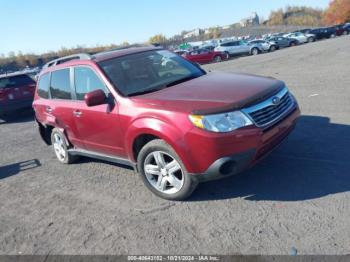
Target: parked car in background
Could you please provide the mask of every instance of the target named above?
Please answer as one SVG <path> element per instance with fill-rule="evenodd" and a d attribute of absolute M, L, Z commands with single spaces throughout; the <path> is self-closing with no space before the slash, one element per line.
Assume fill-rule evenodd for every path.
<path fill-rule="evenodd" d="M 262 52 L 260 50 L 257 45 L 248 45 L 248 43 L 242 40 L 238 40 L 240 41 L 234 41 L 222 43 L 217 47 L 214 50 L 218 52 L 223 52 L 231 56 L 236 55 L 247 54 L 256 55 Z"/>
<path fill-rule="evenodd" d="M 308 33 L 314 34 L 317 40 L 323 39 L 328 38 L 326 39 L 332 38 L 336 36 L 336 29 L 333 27 L 330 27 L 326 28 L 318 28 L 310 30 L 310 32 Z"/>
<path fill-rule="evenodd" d="M 345 35 L 349 34 L 350 30 L 350 26 L 346 26 L 345 24 L 342 24 L 334 26 L 335 32 L 336 30 L 336 35 L 338 36 Z"/>
<path fill-rule="evenodd" d="M 285 34 L 284 37 L 296 39 L 300 44 L 311 42 L 314 42 L 316 40 L 316 36 L 313 34 L 305 34 L 300 32 L 297 32 L 293 33 Z"/>
<path fill-rule="evenodd" d="M 20 73 L 14 73 L 9 75 L 1 77 L 0 80 L 0 115 L 10 114 L 11 113 L 23 109 L 31 108 L 32 102 L 33 102 L 34 94 L 36 83 L 33 78 L 32 78 L 26 74 Z"/>
<path fill-rule="evenodd" d="M 295 33 L 300 32 L 304 34 L 308 34 L 311 29 L 310 28 L 306 28 L 304 29 L 292 32 L 293 33 Z"/>
<path fill-rule="evenodd" d="M 190 51 L 186 50 L 174 50 L 173 52 L 177 54 L 178 55 L 182 56 L 188 53 Z"/>
<path fill-rule="evenodd" d="M 260 52 L 272 52 L 280 48 L 278 46 L 275 42 L 271 41 L 261 40 L 253 40 L 248 43 L 251 45 L 255 45 L 259 48 Z"/>
<path fill-rule="evenodd" d="M 348 23 L 343 26 L 344 34 L 350 34 L 350 23 Z"/>
<path fill-rule="evenodd" d="M 193 50 L 193 51 L 186 53 L 183 55 L 187 60 L 201 64 L 213 62 L 220 62 L 229 58 L 229 56 L 226 52 L 211 51 L 207 49 L 202 48 L 202 49 Z"/>
<path fill-rule="evenodd" d="M 242 74 L 222 73 L 209 73 L 180 56 L 162 49 L 151 47 L 140 47 L 101 53 L 91 56 L 84 54 L 62 58 L 50 62 L 41 72 L 33 105 L 40 135 L 47 144 L 52 146 L 58 161 L 64 164 L 72 163 L 78 155 L 81 155 L 132 166 L 139 174 L 146 187 L 160 197 L 171 200 L 181 200 L 190 196 L 199 182 L 228 177 L 236 174 L 252 166 L 269 153 L 288 136 L 293 129 L 300 114 L 297 102 L 284 83 L 275 79 Z M 170 69 L 157 66 L 161 60 L 172 60 L 176 67 Z"/>
<path fill-rule="evenodd" d="M 296 46 L 298 44 L 298 40 L 291 38 L 281 37 L 283 36 L 276 36 L 278 37 L 274 37 L 268 38 L 268 41 L 271 41 L 275 43 L 278 47 L 278 49 L 281 48 L 285 47 L 289 47 Z"/>

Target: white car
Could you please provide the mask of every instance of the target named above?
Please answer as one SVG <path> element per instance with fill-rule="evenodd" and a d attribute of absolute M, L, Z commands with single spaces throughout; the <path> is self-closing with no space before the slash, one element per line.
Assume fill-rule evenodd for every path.
<path fill-rule="evenodd" d="M 295 32 L 293 33 L 285 34 L 284 37 L 296 39 L 300 44 L 312 42 L 314 42 L 316 38 L 314 34 L 304 34 L 300 32 Z"/>
<path fill-rule="evenodd" d="M 257 45 L 248 45 L 245 41 L 239 40 L 241 41 L 234 41 L 222 43 L 214 49 L 216 51 L 225 53 L 229 55 L 234 55 L 247 54 L 256 55 L 260 53 L 262 53 Z"/>

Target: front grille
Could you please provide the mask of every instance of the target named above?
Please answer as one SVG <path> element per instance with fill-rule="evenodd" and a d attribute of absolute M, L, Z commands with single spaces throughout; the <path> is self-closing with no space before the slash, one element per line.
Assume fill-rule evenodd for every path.
<path fill-rule="evenodd" d="M 281 119 L 290 112 L 295 105 L 294 99 L 291 96 L 286 87 L 277 94 L 267 100 L 263 102 L 248 108 L 241 110 L 250 116 L 251 120 L 259 127 L 267 127 L 275 123 Z M 278 104 L 275 100 L 279 100 Z"/>

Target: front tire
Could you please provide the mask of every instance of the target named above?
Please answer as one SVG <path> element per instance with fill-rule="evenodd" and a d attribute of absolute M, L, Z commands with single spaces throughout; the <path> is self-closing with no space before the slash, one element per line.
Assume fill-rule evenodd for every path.
<path fill-rule="evenodd" d="M 277 49 L 276 46 L 272 45 L 269 50 L 269 52 L 273 52 Z"/>
<path fill-rule="evenodd" d="M 259 54 L 259 49 L 258 48 L 254 48 L 251 50 L 251 54 L 254 56 Z"/>
<path fill-rule="evenodd" d="M 314 42 L 315 42 L 315 38 L 314 37 L 310 37 L 308 40 L 309 43 Z"/>
<path fill-rule="evenodd" d="M 77 158 L 76 156 L 70 155 L 68 151 L 68 147 L 67 140 L 65 136 L 59 129 L 55 128 L 52 130 L 51 137 L 51 143 L 58 161 L 64 164 L 70 164 L 74 162 Z"/>
<path fill-rule="evenodd" d="M 173 149 L 165 142 L 163 140 L 157 139 L 158 140 L 153 140 L 146 144 L 141 150 L 137 158 L 137 164 L 139 173 L 146 187 L 156 195 L 164 199 L 177 201 L 179 200 L 183 200 L 189 197 L 195 189 L 198 183 L 194 180 L 191 177 L 186 170 L 184 165 L 179 157 Z"/>

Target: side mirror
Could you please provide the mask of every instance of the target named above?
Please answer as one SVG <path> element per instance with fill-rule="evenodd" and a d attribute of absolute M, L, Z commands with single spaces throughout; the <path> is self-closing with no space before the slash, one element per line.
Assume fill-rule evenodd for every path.
<path fill-rule="evenodd" d="M 95 90 L 86 94 L 85 93 L 84 99 L 87 106 L 90 107 L 105 104 L 107 103 L 107 97 L 105 93 L 100 89 L 96 90 Z"/>

